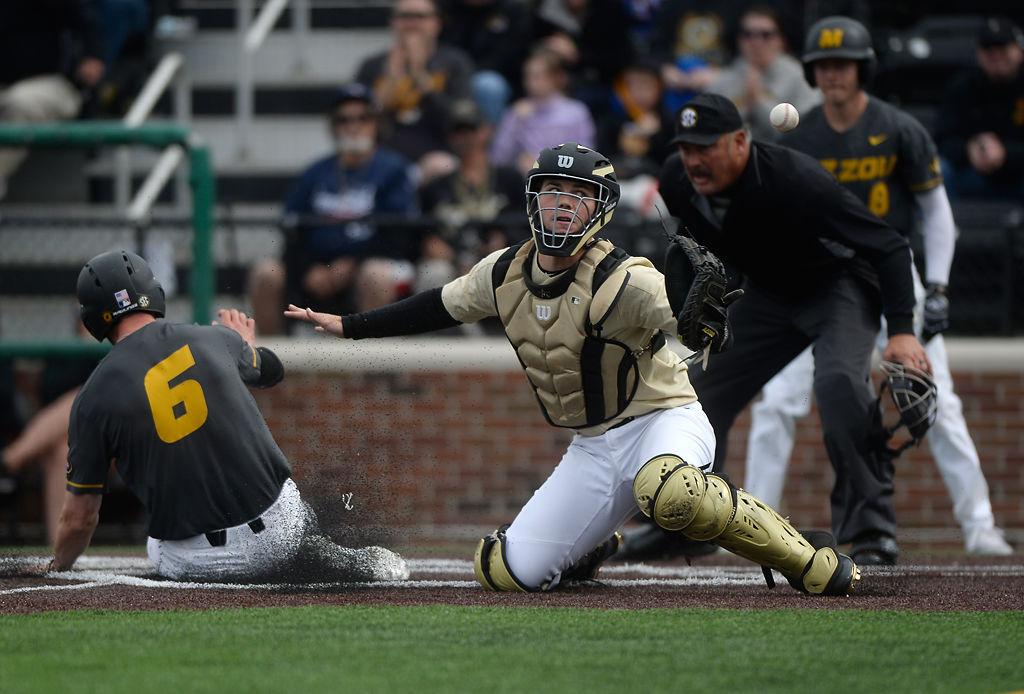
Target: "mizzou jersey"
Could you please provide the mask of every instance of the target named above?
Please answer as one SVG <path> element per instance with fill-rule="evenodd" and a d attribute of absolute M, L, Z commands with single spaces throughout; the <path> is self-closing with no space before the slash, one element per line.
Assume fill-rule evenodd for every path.
<path fill-rule="evenodd" d="M 67 490 L 72 493 L 104 493 L 111 461 L 115 461 L 119 475 L 149 512 L 149 536 L 164 540 L 178 540 L 252 521 L 274 503 L 290 473 L 289 465 L 273 438 L 245 383 L 255 383 L 260 377 L 260 355 L 234 331 L 222 326 L 183 325 L 159 320 L 146 325 L 117 342 L 96 369 L 75 398 L 70 421 Z"/>
<path fill-rule="evenodd" d="M 914 228 L 915 194 L 934 188 L 942 183 L 936 147 L 924 127 L 909 115 L 878 99 L 870 98 L 865 112 L 850 130 L 840 133 L 832 129 L 825 117 L 823 107 L 819 105 L 802 118 L 798 128 L 784 136 L 779 143 L 812 156 L 842 184 L 863 201 L 870 211 L 908 237 Z"/>

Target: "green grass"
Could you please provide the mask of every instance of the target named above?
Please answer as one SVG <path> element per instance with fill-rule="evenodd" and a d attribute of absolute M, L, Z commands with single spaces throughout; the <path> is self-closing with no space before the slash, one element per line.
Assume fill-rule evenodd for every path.
<path fill-rule="evenodd" d="M 873 692 L 937 691 L 992 692 L 1024 688 L 1024 617 L 1019 613 L 932 613 L 801 610 L 786 611 L 513 609 L 436 606 L 428 607 L 316 607 L 174 612 L 69 612 L 0 617 L 0 692 L 102 691 L 237 692 L 376 691 L 580 692 L 832 691 Z"/>

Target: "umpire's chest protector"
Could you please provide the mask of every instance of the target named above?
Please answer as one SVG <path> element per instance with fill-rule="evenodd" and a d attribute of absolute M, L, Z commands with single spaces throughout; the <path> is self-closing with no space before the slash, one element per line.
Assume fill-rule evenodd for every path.
<path fill-rule="evenodd" d="M 645 259 L 631 257 L 604 239 L 594 243 L 575 267 L 548 284 L 538 284 L 531 275 L 535 246 L 532 240 L 511 249 L 495 263 L 492 277 L 498 314 L 548 421 L 558 427 L 583 428 L 600 424 L 616 417 L 628 406 L 636 391 L 639 379 L 638 356 L 658 350 L 665 342 L 660 331 L 642 331 L 638 344 L 632 345 L 601 337 L 603 323 L 611 313 L 628 282 L 630 266 L 650 263 Z"/>

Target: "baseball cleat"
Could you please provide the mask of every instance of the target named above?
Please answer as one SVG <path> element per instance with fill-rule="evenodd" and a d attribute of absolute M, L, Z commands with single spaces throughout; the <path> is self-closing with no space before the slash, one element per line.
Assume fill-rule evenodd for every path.
<path fill-rule="evenodd" d="M 599 572 L 600 568 L 606 560 L 616 554 L 622 544 L 622 534 L 616 531 L 611 537 L 586 554 L 571 566 L 562 572 L 560 583 L 585 581 L 595 579 Z"/>

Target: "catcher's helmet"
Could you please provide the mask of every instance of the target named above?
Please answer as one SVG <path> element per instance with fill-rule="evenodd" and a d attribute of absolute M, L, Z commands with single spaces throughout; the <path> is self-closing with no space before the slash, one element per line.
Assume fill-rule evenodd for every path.
<path fill-rule="evenodd" d="M 905 427 L 911 438 L 896 449 L 889 448 L 890 453 L 897 455 L 910 446 L 917 445 L 925 436 L 937 418 L 937 388 L 932 378 L 922 371 L 896 362 L 882 361 L 880 367 L 886 378 L 879 388 L 879 397 L 876 403 L 876 416 L 881 428 L 881 433 L 884 437 L 884 444 L 888 449 L 888 442 L 899 428 Z M 887 390 L 899 415 L 899 419 L 895 424 L 887 425 L 882 420 L 882 401 Z"/>
<path fill-rule="evenodd" d="M 548 255 L 569 257 L 573 255 L 585 246 L 602 227 L 609 223 L 620 196 L 620 190 L 612 164 L 604 155 L 592 149 L 570 142 L 543 150 L 527 175 L 526 186 L 527 212 L 533 237 L 539 251 Z M 555 199 L 554 208 L 569 202 L 567 210 L 575 219 L 586 199 L 594 200 L 596 204 L 594 212 L 580 230 L 570 233 L 561 233 L 556 229 L 546 229 L 541 209 L 551 211 L 552 207 L 541 208 L 539 196 L 544 181 L 551 178 L 558 178 L 579 180 L 597 186 L 597 198 L 586 198 L 568 193 L 559 193 Z"/>
<path fill-rule="evenodd" d="M 870 34 L 865 26 L 852 18 L 843 16 L 829 16 L 818 21 L 810 27 L 806 36 L 802 60 L 807 82 L 812 86 L 816 86 L 813 65 L 816 61 L 832 58 L 853 60 L 857 62 L 859 83 L 862 88 L 870 83 L 876 64 L 876 58 Z"/>
<path fill-rule="evenodd" d="M 123 250 L 103 253 L 88 261 L 80 272 L 77 283 L 77 292 L 82 322 L 93 337 L 100 341 L 106 339 L 117 320 L 130 313 L 143 312 L 162 318 L 165 313 L 165 296 L 163 288 L 155 278 L 147 262 L 137 254 Z"/>

